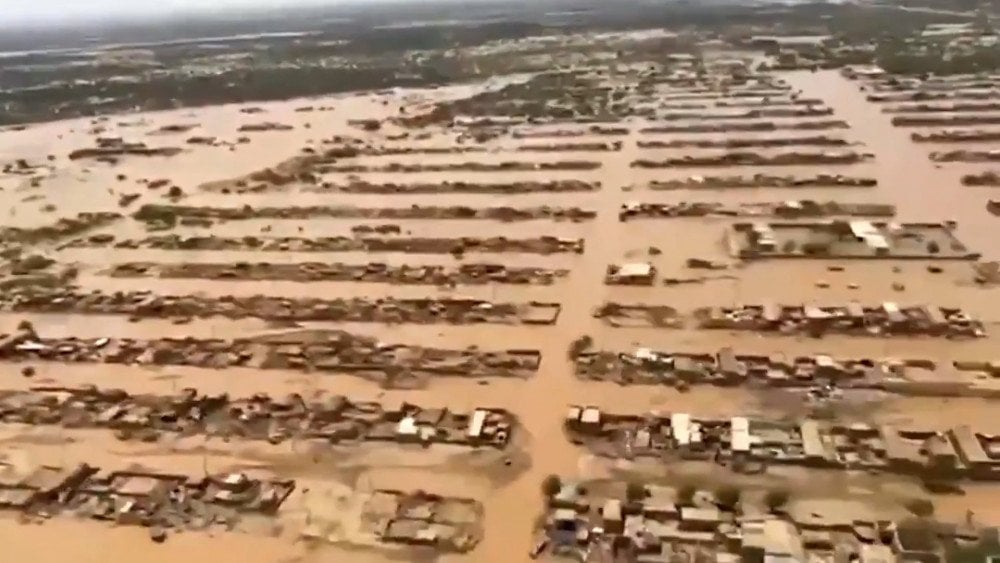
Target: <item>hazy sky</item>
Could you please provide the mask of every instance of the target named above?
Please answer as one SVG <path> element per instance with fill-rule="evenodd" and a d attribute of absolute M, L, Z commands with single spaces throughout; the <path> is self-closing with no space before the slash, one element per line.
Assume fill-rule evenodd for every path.
<path fill-rule="evenodd" d="M 209 12 L 247 8 L 295 6 L 335 5 L 349 3 L 356 3 L 358 0 L 271 0 L 0 0 L 0 17 L 7 22 L 26 22 L 63 21 L 73 19 L 103 19 L 107 17 L 123 17 L 177 15 L 195 12 Z"/>

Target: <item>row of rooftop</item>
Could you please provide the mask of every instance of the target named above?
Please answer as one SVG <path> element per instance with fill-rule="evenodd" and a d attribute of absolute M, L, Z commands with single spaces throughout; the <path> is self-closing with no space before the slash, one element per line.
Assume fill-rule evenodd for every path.
<path fill-rule="evenodd" d="M 385 343 L 375 338 L 338 331 L 303 331 L 234 340 L 185 338 L 144 340 L 128 338 L 48 338 L 39 336 L 28 326 L 0 339 L 0 359 L 20 362 L 40 360 L 67 363 L 91 363 L 184 366 L 211 368 L 244 367 L 257 369 L 296 370 L 352 374 L 377 380 L 386 385 L 413 385 L 415 379 L 431 376 L 485 377 L 529 377 L 539 369 L 541 354 L 536 350 L 510 350 L 448 349 Z"/>
<path fill-rule="evenodd" d="M 525 285 L 549 285 L 568 274 L 568 270 L 536 267 L 518 267 L 486 263 L 465 263 L 455 267 L 436 265 L 407 265 L 395 266 L 384 263 L 351 264 L 314 262 L 275 264 L 265 262 L 217 263 L 191 262 L 174 263 L 130 262 L 115 265 L 105 273 L 111 277 L 124 278 L 154 277 L 172 279 L 256 280 L 285 280 L 302 282 L 325 281 L 344 281 L 401 284 L 423 284 L 444 286 L 465 285 L 480 285 L 493 283 Z"/>
<path fill-rule="evenodd" d="M 846 203 L 831 201 L 824 202 L 809 200 L 789 200 L 780 202 L 764 202 L 729 204 L 718 202 L 683 202 L 672 204 L 665 204 L 630 202 L 621 205 L 619 212 L 619 220 L 624 222 L 632 219 L 651 218 L 668 218 L 713 216 L 736 217 L 772 216 L 790 218 L 838 216 L 881 217 L 893 217 L 896 213 L 895 206 L 888 204 L 860 203 Z"/>
<path fill-rule="evenodd" d="M 806 176 L 762 174 L 748 175 L 694 175 L 681 179 L 652 181 L 646 187 L 652 190 L 730 189 L 771 188 L 784 188 L 789 189 L 819 187 L 846 188 L 864 188 L 877 186 L 876 178 L 847 176 L 838 174 L 819 174 Z"/>
<path fill-rule="evenodd" d="M 690 316 L 698 329 L 773 332 L 788 334 L 841 334 L 857 336 L 914 336 L 918 335 L 955 338 L 985 336 L 985 325 L 959 308 L 916 305 L 901 305 L 895 302 L 886 302 L 876 305 L 866 305 L 854 301 L 839 305 L 819 305 L 809 304 L 785 305 L 772 302 L 745 305 L 702 307 L 694 310 Z M 669 305 L 629 304 L 606 302 L 595 310 L 594 315 L 614 327 L 642 327 L 681 328 L 687 325 L 685 316 Z"/>
<path fill-rule="evenodd" d="M 214 527 L 231 530 L 235 528 L 243 515 L 274 515 L 295 488 L 295 481 L 256 479 L 242 473 L 230 473 L 196 478 L 185 475 L 134 470 L 104 471 L 84 463 L 76 467 L 40 466 L 26 468 L 0 463 L 0 511 L 16 511 L 31 517 L 49 517 L 63 513 L 126 525 L 150 527 L 154 541 L 165 540 L 166 530 L 203 529 Z"/>
<path fill-rule="evenodd" d="M 523 303 L 494 303 L 486 300 L 454 298 L 450 299 L 338 298 L 334 299 L 312 298 L 287 298 L 262 295 L 211 297 L 196 295 L 159 295 L 146 291 L 134 291 L 107 293 L 97 290 L 88 293 L 59 288 L 38 288 L 28 286 L 0 295 L 0 310 L 11 312 L 97 314 L 126 315 L 133 318 L 204 318 L 216 316 L 231 318 L 255 318 L 286 321 L 320 321 L 437 324 L 555 324 L 561 309 L 561 304 L 530 301 Z"/>
<path fill-rule="evenodd" d="M 0 422 L 114 430 L 119 439 L 157 440 L 161 434 L 218 436 L 267 441 L 275 445 L 289 439 L 314 440 L 332 444 L 355 444 L 365 442 L 390 442 L 504 448 L 508 445 L 515 423 L 513 415 L 502 409 L 479 408 L 469 413 L 451 411 L 445 408 L 423 408 L 406 402 L 388 408 L 377 402 L 353 402 L 342 396 L 331 396 L 321 400 L 307 401 L 297 394 L 275 399 L 263 393 L 243 398 L 230 398 L 227 394 L 204 395 L 189 387 L 174 395 L 133 395 L 121 390 L 92 388 L 34 387 L 27 391 L 0 391 Z"/>
<path fill-rule="evenodd" d="M 533 254 L 584 253 L 584 239 L 547 236 L 518 238 L 496 237 L 399 237 L 343 236 L 307 238 L 303 237 L 241 237 L 156 235 L 140 239 L 116 239 L 113 235 L 104 233 L 74 240 L 65 244 L 60 248 L 101 248 L 220 251 L 313 252 L 391 252 L 433 254 L 461 254 L 466 252 L 489 253 L 528 253 Z"/>
<path fill-rule="evenodd" d="M 809 419 L 797 422 L 758 419 L 745 417 L 717 418 L 693 417 L 687 413 L 668 413 L 654 412 L 643 415 L 606 413 L 595 407 L 572 406 L 566 415 L 564 425 L 570 439 L 604 456 L 629 459 L 649 457 L 667 461 L 674 459 L 709 461 L 743 472 L 765 471 L 768 466 L 796 465 L 814 468 L 872 471 L 914 475 L 924 478 L 948 480 L 961 479 L 1000 480 L 1000 440 L 995 433 L 977 432 L 966 424 L 948 429 L 932 429 L 858 423 L 846 424 Z"/>
<path fill-rule="evenodd" d="M 585 482 L 559 482 L 560 490 L 548 498 L 533 558 L 546 552 L 582 560 L 592 557 L 624 557 L 639 563 L 661 563 L 711 561 L 722 563 L 759 563 L 781 561 L 884 563 L 900 561 L 944 562 L 945 553 L 971 549 L 991 540 L 996 545 L 996 533 L 970 525 L 952 525 L 928 519 L 906 518 L 889 508 L 847 499 L 807 499 L 787 501 L 781 506 L 769 506 L 733 488 L 737 504 L 732 506 L 707 491 L 692 490 L 690 498 L 682 498 L 683 490 L 654 484 Z"/>
<path fill-rule="evenodd" d="M 362 509 L 362 520 L 368 522 L 379 542 L 412 546 L 431 546 L 438 552 L 468 552 L 477 545 L 483 534 L 483 507 L 479 502 L 469 498 L 447 497 L 421 491 L 403 491 L 391 489 L 378 489 L 367 498 Z"/>
<path fill-rule="evenodd" d="M 832 220 L 818 223 L 748 222 L 734 223 L 727 234 L 733 253 L 745 259 L 776 258 L 865 259 L 973 260 L 977 260 L 982 254 L 969 251 L 954 235 L 955 225 L 951 223 L 891 223 L 862 220 Z"/>
<path fill-rule="evenodd" d="M 672 385 L 681 387 L 698 384 L 710 384 L 726 386 L 749 385 L 805 389 L 818 398 L 829 397 L 844 389 L 873 389 L 905 394 L 937 396 L 1000 396 L 1000 387 L 995 383 L 1000 371 L 1000 364 L 994 361 L 958 360 L 945 367 L 927 359 L 869 358 L 839 358 L 821 354 L 788 357 L 783 354 L 760 354 L 738 353 L 730 348 L 724 348 L 715 353 L 670 352 L 639 348 L 632 352 L 584 351 L 574 356 L 574 371 L 580 379 L 613 381 L 621 384 Z"/>
<path fill-rule="evenodd" d="M 519 221 L 547 219 L 580 221 L 593 219 L 596 215 L 595 211 L 572 207 L 533 206 L 529 207 L 496 206 L 477 208 L 465 206 L 430 206 L 414 205 L 407 207 L 362 207 L 341 205 L 269 207 L 253 207 L 248 205 L 240 207 L 187 206 L 159 204 L 146 204 L 132 216 L 138 220 L 157 221 L 164 217 L 212 219 L 228 221 L 258 219 L 287 220 L 302 220 L 322 218 L 348 219 L 414 220 L 419 219 L 442 220 L 448 219 L 463 220 L 476 220 Z"/>

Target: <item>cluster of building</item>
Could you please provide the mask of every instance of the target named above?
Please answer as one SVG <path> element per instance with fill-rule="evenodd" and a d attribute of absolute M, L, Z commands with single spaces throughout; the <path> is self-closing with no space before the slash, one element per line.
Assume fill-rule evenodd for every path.
<path fill-rule="evenodd" d="M 732 224 L 729 240 L 735 254 L 745 259 L 766 258 L 870 258 L 944 260 L 976 260 L 981 255 L 968 250 L 954 235 L 954 225 L 949 223 L 889 223 L 860 220 L 834 220 L 814 223 L 780 223 L 746 222 Z"/>
<path fill-rule="evenodd" d="M 736 417 L 722 419 L 696 418 L 687 413 L 632 415 L 606 413 L 595 407 L 572 406 L 566 415 L 565 428 L 573 443 L 582 443 L 603 455 L 630 459 L 646 457 L 708 461 L 728 466 L 738 471 L 759 472 L 772 465 L 795 465 L 813 468 L 873 471 L 914 475 L 935 479 L 1000 479 L 1000 439 L 997 435 L 978 432 L 966 425 L 945 430 L 900 428 L 891 425 L 845 424 L 815 420 L 792 422 Z"/>
<path fill-rule="evenodd" d="M 362 518 L 374 522 L 375 534 L 379 541 L 392 544 L 433 546 L 437 552 L 467 552 L 473 549 L 481 539 L 483 510 L 481 504 L 475 500 L 455 497 L 445 497 L 420 491 L 416 492 L 407 492 L 396 490 L 381 489 L 373 492 L 364 505 Z"/>
<path fill-rule="evenodd" d="M 781 561 L 854 561 L 860 563 L 885 563 L 899 561 L 938 562 L 953 548 L 972 548 L 988 533 L 970 525 L 957 526 L 923 519 L 905 519 L 886 508 L 849 500 L 822 499 L 793 501 L 775 513 L 772 508 L 741 500 L 737 507 L 724 506 L 703 491 L 696 491 L 691 499 L 680 499 L 677 490 L 666 486 L 587 483 L 563 483 L 560 492 L 548 497 L 540 539 L 532 555 L 537 556 L 546 551 L 584 561 L 601 560 L 626 560 L 641 563 L 671 563 L 679 561 L 716 561 L 720 563 L 759 563 Z"/>
<path fill-rule="evenodd" d="M 710 307 L 698 309 L 695 313 L 701 329 L 746 330 L 769 332 L 822 334 L 827 333 L 874 336 L 903 335 L 922 335 L 944 337 L 985 337 L 984 324 L 958 308 L 931 306 L 902 306 L 894 302 L 885 302 L 876 306 L 850 302 L 844 305 L 823 306 L 811 305 L 783 305 L 771 303 L 733 307 Z"/>
<path fill-rule="evenodd" d="M 191 388 L 174 395 L 132 395 L 120 390 L 103 390 L 91 387 L 82 388 L 36 387 L 29 391 L 0 393 L 0 422 L 114 430 L 121 439 L 136 438 L 148 441 L 155 440 L 163 433 L 233 437 L 279 443 L 290 439 L 323 441 L 333 444 L 368 442 L 392 442 L 506 448 L 515 425 L 514 416 L 505 410 L 481 408 L 468 412 L 453 412 L 445 408 L 424 408 L 407 403 L 388 408 L 376 402 L 353 402 L 342 396 L 332 396 L 322 400 L 307 401 L 297 394 L 277 399 L 265 394 L 233 399 L 226 395 L 204 395 Z"/>
<path fill-rule="evenodd" d="M 334 298 L 292 298 L 263 295 L 212 297 L 197 295 L 157 295 L 147 291 L 104 293 L 98 290 L 88 293 L 78 292 L 71 289 L 27 287 L 0 295 L 0 310 L 15 312 L 94 314 L 114 314 L 140 318 L 180 317 L 189 319 L 197 317 L 258 318 L 269 320 L 444 324 L 555 324 L 561 309 L 561 304 L 540 302 L 512 303 L 494 303 L 486 300 L 458 298 L 454 299 Z"/>
<path fill-rule="evenodd" d="M 295 488 L 295 480 L 257 480 L 243 473 L 232 473 L 195 478 L 186 475 L 139 471 L 102 471 L 98 468 L 83 464 L 76 467 L 37 466 L 25 471 L 7 464 L 0 464 L 0 511 L 15 511 L 32 516 L 47 517 L 63 513 L 126 525 L 150 527 L 155 541 L 165 540 L 165 530 L 204 529 L 215 526 L 230 529 L 236 526 L 243 515 L 274 515 Z"/>
<path fill-rule="evenodd" d="M 384 343 L 375 338 L 341 331 L 301 331 L 234 340 L 188 338 L 144 340 L 125 338 L 41 338 L 28 326 L 10 335 L 0 337 L 0 360 L 13 361 L 37 360 L 62 362 L 191 366 L 209 368 L 244 367 L 259 369 L 298 370 L 352 374 L 375 379 L 387 384 L 403 384 L 408 379 L 432 376 L 482 377 L 529 377 L 538 370 L 542 354 L 536 350 L 485 351 L 476 349 L 445 349 Z"/>

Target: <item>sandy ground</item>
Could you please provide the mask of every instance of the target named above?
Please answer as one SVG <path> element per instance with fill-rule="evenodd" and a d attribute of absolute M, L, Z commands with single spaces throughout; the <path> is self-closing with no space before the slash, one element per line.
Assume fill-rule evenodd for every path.
<path fill-rule="evenodd" d="M 960 175 L 986 169 L 988 165 L 935 165 L 926 158 L 933 146 L 916 145 L 852 84 L 834 72 L 785 74 L 804 97 L 820 97 L 853 127 L 842 134 L 877 155 L 875 162 L 850 166 L 647 170 L 629 168 L 633 158 L 662 158 L 677 150 L 637 150 L 637 122 L 622 152 L 599 153 L 426 155 L 362 157 L 358 163 L 598 159 L 604 167 L 592 172 L 364 174 L 369 181 L 509 180 L 567 178 L 602 181 L 601 192 L 576 194 L 374 196 L 289 191 L 250 195 L 200 194 L 198 184 L 239 176 L 280 161 L 335 134 L 365 135 L 346 120 L 395 113 L 400 99 L 367 95 L 308 101 L 308 105 L 332 105 L 332 112 L 296 113 L 303 100 L 260 105 L 268 112 L 249 116 L 230 106 L 108 119 L 100 136 L 118 136 L 159 146 L 185 146 L 186 152 L 169 158 L 126 157 L 117 166 L 66 160 L 69 151 L 94 144 L 89 121 L 58 122 L 0 134 L 0 163 L 20 158 L 53 166 L 35 189 L 23 177 L 0 176 L 0 208 L 9 209 L 6 224 L 30 227 L 82 211 L 117 210 L 117 192 L 142 192 L 140 203 L 162 201 L 162 194 L 136 184 L 138 178 L 167 178 L 187 192 L 184 205 L 304 205 L 347 204 L 400 207 L 414 204 L 513 205 L 574 205 L 600 211 L 596 220 L 585 223 L 457 221 L 403 221 L 404 229 L 419 234 L 585 237 L 585 255 L 469 255 L 464 259 L 516 265 L 571 268 L 570 276 L 549 287 L 482 286 L 446 291 L 428 287 L 351 283 L 229 282 L 108 278 L 98 274 L 111 263 L 131 261 L 322 261 L 457 264 L 451 256 L 345 253 L 262 253 L 73 249 L 51 252 L 60 261 L 80 263 L 82 286 L 105 290 L 151 289 L 157 292 L 346 297 L 461 295 L 504 301 L 559 300 L 564 308 L 556 327 L 338 326 L 394 342 L 491 348 L 539 348 L 544 356 L 541 372 L 528 381 L 433 381 L 426 390 L 390 391 L 351 377 L 233 369 L 222 371 L 81 365 L 40 365 L 35 380 L 165 392 L 192 385 L 205 391 L 341 393 L 360 398 L 455 407 L 491 406 L 508 408 L 520 418 L 527 458 L 508 467 L 496 460 L 484 464 L 465 456 L 430 458 L 404 451 L 380 453 L 351 474 L 357 487 L 372 482 L 475 497 L 485 503 L 485 539 L 474 552 L 441 560 L 499 562 L 527 560 L 543 476 L 553 473 L 599 477 L 610 470 L 564 440 L 560 427 L 567 404 L 594 404 L 614 411 L 683 410 L 707 415 L 749 413 L 779 416 L 797 410 L 796 400 L 735 389 L 698 388 L 684 394 L 667 389 L 578 382 L 565 356 L 569 343 L 587 333 L 604 349 L 627 349 L 640 345 L 666 350 L 714 351 L 725 345 L 747 352 L 826 353 L 838 356 L 919 356 L 946 362 L 956 359 L 994 359 L 1000 333 L 1000 303 L 990 290 L 973 287 L 967 263 L 947 263 L 942 274 L 927 274 L 925 262 L 843 262 L 844 272 L 827 272 L 828 262 L 760 262 L 736 270 L 739 279 L 678 287 L 612 288 L 602 284 L 606 265 L 627 260 L 652 260 L 666 277 L 683 272 L 683 261 L 692 256 L 729 260 L 722 243 L 726 218 L 618 222 L 617 210 L 623 202 L 762 201 L 802 198 L 893 203 L 902 221 L 958 220 L 960 239 L 987 259 L 1000 258 L 993 234 L 996 220 L 984 208 L 990 190 L 961 187 Z M 686 330 L 611 329 L 591 317 L 592 309 L 605 300 L 666 303 L 681 309 L 777 299 L 788 302 L 894 301 L 961 306 L 985 321 L 990 338 L 961 342 L 925 339 L 800 338 Z M 143 530 L 63 520 L 28 526 L 0 520 L 0 544 L 16 560 L 101 562 L 150 561 L 386 561 L 401 554 L 308 547 L 295 540 L 295 517 L 286 516 L 279 534 L 179 534 L 161 545 L 152 544 Z M 277 452 L 254 447 L 178 444 L 141 452 L 98 433 L 43 435 L 22 429 L 3 438 L 3 450 L 41 460 L 121 465 L 137 462 L 163 469 L 257 467 L 321 488 L 325 481 L 343 483 L 343 462 L 293 450 Z M 262 321 L 199 320 L 184 326 L 156 320 L 130 323 L 120 316 L 0 315 L 0 329 L 7 330 L 28 317 L 43 335 L 244 337 L 268 330 Z M 813 174 L 830 172 L 878 178 L 878 189 L 741 190 L 684 192 L 622 191 L 623 186 L 700 174 Z M 943 426 L 962 421 L 999 431 L 988 401 L 890 398 L 876 409 L 861 409 L 858 415 L 871 419 L 918 420 Z M 321 236 L 344 234 L 360 220 L 236 221 L 203 229 L 179 227 L 175 232 L 243 236 L 271 223 L 274 235 Z M 1000 525 L 999 489 L 986 486 L 968 496 L 939 499 L 939 513 L 961 519 L 970 505 L 980 520 Z M 246 134 L 252 141 L 234 148 L 182 145 L 188 135 L 208 135 L 235 141 L 240 124 L 273 121 L 295 125 L 295 130 Z M 850 494 L 843 479 L 817 480 L 814 494 Z M 187 134 L 145 136 L 147 132 L 175 122 L 200 124 Z M 17 365 L 0 365 L 6 388 L 26 387 Z M 145 234 L 126 222 L 98 231 L 128 238 Z M 457 88 L 416 94 L 426 97 L 464 94 Z M 906 284 L 904 294 L 891 291 L 895 280 Z M 662 256 L 646 256 L 650 245 L 664 250 Z M 294 513 L 302 498 L 293 498 L 288 512 Z M 831 284 L 824 290 L 814 285 L 820 278 Z"/>

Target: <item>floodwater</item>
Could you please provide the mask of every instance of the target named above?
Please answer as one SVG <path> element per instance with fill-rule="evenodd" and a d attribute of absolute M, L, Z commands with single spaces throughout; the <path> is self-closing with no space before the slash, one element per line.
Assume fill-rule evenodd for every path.
<path fill-rule="evenodd" d="M 139 203 L 167 201 L 136 180 L 166 178 L 187 192 L 183 205 L 360 205 L 575 206 L 600 212 L 595 220 L 584 222 L 399 221 L 413 236 L 557 236 L 586 238 L 584 255 L 469 254 L 462 260 L 568 268 L 571 274 L 550 287 L 461 287 L 448 291 L 432 287 L 347 283 L 251 282 L 106 278 L 101 272 L 117 261 L 296 261 L 460 264 L 453 256 L 391 253 L 275 253 L 93 249 L 50 250 L 56 260 L 80 264 L 82 287 L 110 291 L 149 289 L 157 293 L 270 294 L 292 297 L 371 297 L 472 296 L 500 301 L 557 300 L 564 306 L 556 326 L 433 326 L 308 323 L 310 327 L 341 328 L 396 342 L 450 347 L 535 348 L 543 352 L 542 369 L 530 380 L 489 381 L 437 380 L 422 390 L 385 390 L 353 377 L 236 369 L 151 368 L 135 366 L 39 365 L 35 381 L 165 392 L 191 386 L 210 392 L 250 393 L 327 392 L 392 403 L 402 400 L 428 406 L 508 408 L 520 418 L 530 463 L 510 469 L 442 462 L 432 473 L 407 470 L 408 454 L 370 470 L 389 485 L 473 496 L 485 504 L 485 538 L 473 553 L 441 560 L 503 562 L 527 560 L 534 520 L 541 509 L 539 486 L 546 474 L 600 476 L 598 467 L 562 436 L 561 423 L 568 404 L 590 404 L 621 412 L 684 410 L 702 415 L 761 414 L 778 417 L 799 405 L 741 389 L 697 388 L 683 394 L 674 390 L 577 381 L 565 356 L 572 340 L 589 333 L 600 348 L 626 350 L 642 345 L 662 350 L 711 351 L 730 345 L 740 352 L 922 357 L 946 363 L 954 359 L 994 359 L 1000 332 L 1000 305 L 992 289 L 975 288 L 968 263 L 946 262 L 941 273 L 927 273 L 927 262 L 759 262 L 726 272 L 738 278 L 672 287 L 607 287 L 602 281 L 608 264 L 651 260 L 665 276 L 693 275 L 682 264 L 689 257 L 731 261 L 722 242 L 729 218 L 618 221 L 617 210 L 625 202 L 832 200 L 894 203 L 900 221 L 958 220 L 958 238 L 989 260 L 1000 257 L 993 238 L 996 219 L 984 210 L 990 190 L 961 187 L 960 175 L 986 169 L 986 165 L 935 165 L 926 156 L 934 148 L 915 144 L 852 83 L 833 72 L 783 74 L 801 96 L 822 98 L 852 129 L 825 131 L 864 144 L 858 149 L 876 154 L 874 162 L 844 166 L 796 166 L 650 170 L 629 167 L 632 160 L 698 152 L 636 148 L 641 123 L 632 122 L 628 137 L 576 137 L 571 142 L 623 140 L 620 152 L 534 154 L 500 151 L 511 139 L 491 141 L 489 154 L 360 157 L 357 163 L 594 160 L 603 166 L 583 172 L 359 174 L 364 180 L 408 182 L 578 179 L 601 181 L 601 192 L 505 196 L 460 194 L 368 195 L 299 192 L 294 187 L 248 196 L 198 192 L 199 184 L 238 177 L 290 158 L 306 146 L 321 147 L 319 140 L 339 134 L 385 142 L 380 133 L 364 133 L 346 123 L 350 119 L 391 115 L 403 104 L 400 97 L 369 95 L 261 104 L 267 113 L 244 114 L 237 105 L 107 119 L 99 136 L 117 136 L 158 146 L 185 146 L 186 152 L 170 158 L 126 157 L 116 165 L 67 160 L 68 151 L 93 145 L 93 124 L 83 121 L 53 123 L 0 134 L 0 163 L 21 158 L 50 168 L 34 189 L 25 177 L 0 176 L 0 204 L 9 210 L 8 225 L 42 224 L 83 211 L 116 210 L 119 192 L 142 193 Z M 772 301 L 790 302 L 892 301 L 960 306 L 984 321 L 990 337 L 972 341 L 830 337 L 821 339 L 689 330 L 609 328 L 591 314 L 605 300 L 670 304 L 684 313 L 703 306 Z M 248 561 L 386 561 L 381 552 L 307 548 L 295 540 L 296 523 L 289 518 L 280 534 L 178 534 L 161 546 L 151 543 L 143 531 L 60 519 L 37 526 L 0 521 L 0 542 L 20 560 L 65 561 L 69 553 L 78 561 Z M 144 456 L 109 438 L 88 434 L 69 445 L 15 435 L 4 440 L 9 448 L 39 460 L 127 465 L 136 459 L 161 469 L 252 466 L 323 487 L 322 462 L 293 452 L 278 459 L 247 450 L 192 453 L 177 448 Z M 163 319 L 129 322 L 120 316 L 0 315 L 0 329 L 9 329 L 27 317 L 43 335 L 243 337 L 274 330 L 258 320 L 206 319 L 179 326 Z M 698 175 L 758 174 L 835 174 L 877 177 L 878 188 L 649 191 L 646 182 Z M 894 398 L 865 414 L 869 419 L 919 421 L 929 426 L 970 422 L 986 430 L 999 430 L 987 400 Z M 313 219 L 229 221 L 206 229 L 179 227 L 176 233 L 230 236 L 330 236 L 347 234 L 352 225 L 389 221 Z M 266 121 L 294 124 L 294 130 L 246 134 L 252 141 L 233 148 L 183 145 L 189 135 L 209 135 L 233 142 L 242 124 Z M 468 95 L 469 87 L 405 94 L 422 104 L 436 97 Z M 977 518 L 1000 525 L 1000 503 L 982 501 L 976 508 Z M 139 239 L 146 233 L 124 221 L 98 231 Z M 198 123 L 189 133 L 146 136 L 148 132 L 175 123 Z M 960 497 L 942 503 L 942 514 L 962 519 L 965 507 Z M 3 364 L 9 387 L 25 387 L 19 365 Z M 334 111 L 294 112 L 303 105 L 332 106 Z M 980 487 L 979 498 L 995 499 L 1000 488 Z M 326 174 L 324 180 L 344 183 L 349 175 Z M 815 494 L 849 494 L 832 486 Z M 446 130 L 430 142 L 452 142 Z M 893 282 L 904 283 L 905 292 L 893 291 Z M 676 138 L 712 137 L 677 133 Z"/>

